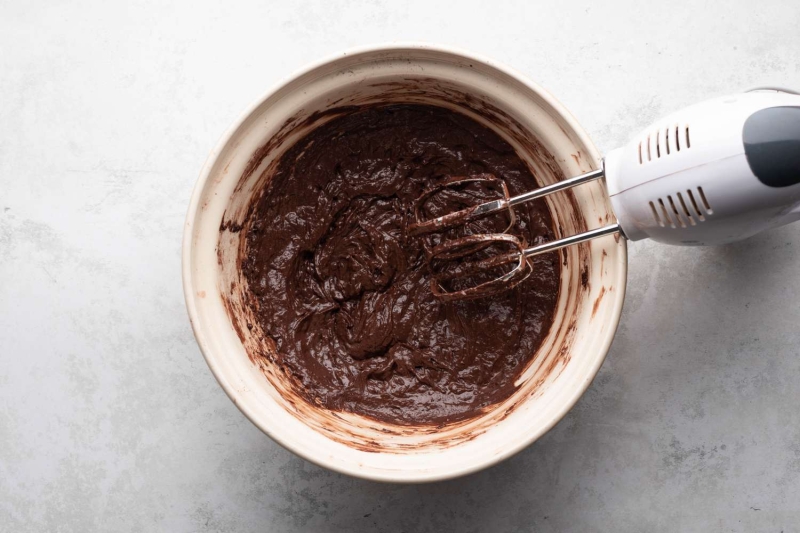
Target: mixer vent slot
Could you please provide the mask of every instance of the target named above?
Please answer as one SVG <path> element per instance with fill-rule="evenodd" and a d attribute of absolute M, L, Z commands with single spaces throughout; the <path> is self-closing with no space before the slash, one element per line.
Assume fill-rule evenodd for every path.
<path fill-rule="evenodd" d="M 674 125 L 649 133 L 646 138 L 639 141 L 638 148 L 638 159 L 640 165 L 671 155 L 691 147 L 690 135 L 688 124 L 682 127 L 678 125 Z"/>
<path fill-rule="evenodd" d="M 660 216 L 659 215 L 658 211 L 655 206 L 653 201 L 650 201 L 649 204 L 653 214 L 654 218 L 655 219 L 659 226 L 664 227 L 665 225 Z"/>
<path fill-rule="evenodd" d="M 670 215 L 669 211 L 663 199 L 659 198 L 657 201 L 658 206 L 654 205 L 651 201 L 650 204 L 657 222 L 662 228 L 668 225 L 672 228 L 676 227 L 675 223 Z"/>
<path fill-rule="evenodd" d="M 649 202 L 650 209 L 657 224 L 661 227 L 668 226 L 672 228 L 694 226 L 706 219 L 713 211 L 701 186 L 694 190 L 688 189 L 684 192 L 677 192 L 673 195 L 668 195 L 664 198 L 660 198 Z"/>

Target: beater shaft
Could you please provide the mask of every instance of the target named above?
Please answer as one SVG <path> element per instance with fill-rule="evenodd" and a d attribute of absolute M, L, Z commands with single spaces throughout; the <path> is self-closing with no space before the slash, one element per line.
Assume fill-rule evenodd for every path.
<path fill-rule="evenodd" d="M 557 250 L 571 245 L 576 244 L 597 238 L 603 236 L 616 233 L 621 233 L 621 229 L 619 224 L 616 223 L 606 226 L 563 238 L 525 249 L 523 253 L 526 257 L 530 257 L 544 253 Z"/>
<path fill-rule="evenodd" d="M 558 191 L 571 188 L 581 184 L 600 179 L 604 177 L 604 171 L 602 168 L 596 170 L 551 184 L 511 198 L 508 201 L 508 205 L 512 207 L 518 205 L 531 201 L 538 198 L 543 197 Z"/>

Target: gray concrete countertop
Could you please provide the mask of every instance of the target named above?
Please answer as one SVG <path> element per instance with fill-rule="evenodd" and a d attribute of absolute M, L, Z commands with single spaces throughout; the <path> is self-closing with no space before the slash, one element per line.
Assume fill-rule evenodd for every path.
<path fill-rule="evenodd" d="M 680 250 L 642 242 L 631 244 L 628 295 L 616 341 L 594 384 L 567 417 L 547 435 L 519 455 L 491 469 L 459 480 L 420 486 L 384 485 L 348 478 L 311 465 L 279 447 L 246 420 L 216 384 L 195 343 L 184 308 L 180 275 L 181 231 L 190 193 L 203 161 L 221 133 L 252 100 L 297 68 L 344 48 L 390 40 L 422 40 L 459 46 L 509 64 L 547 88 L 573 112 L 603 152 L 614 148 L 658 116 L 703 99 L 764 84 L 800 87 L 800 4 L 797 0 L 554 2 L 323 1 L 160 2 L 0 0 L 0 531 L 86 531 L 555 532 L 615 531 L 788 532 L 800 529 L 800 225 L 778 229 L 733 246 Z"/>

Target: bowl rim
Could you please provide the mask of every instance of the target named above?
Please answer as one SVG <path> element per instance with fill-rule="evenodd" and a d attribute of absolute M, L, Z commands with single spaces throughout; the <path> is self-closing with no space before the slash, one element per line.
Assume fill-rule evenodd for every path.
<path fill-rule="evenodd" d="M 598 150 L 586 132 L 564 105 L 546 90 L 515 69 L 482 55 L 453 46 L 414 41 L 391 41 L 382 43 L 350 48 L 326 56 L 305 65 L 279 80 L 246 107 L 220 137 L 204 162 L 192 191 L 183 229 L 181 263 L 184 298 L 194 336 L 207 365 L 224 392 L 250 422 L 282 447 L 312 463 L 330 470 L 358 478 L 380 482 L 417 483 L 440 481 L 464 476 L 490 467 L 518 453 L 532 444 L 553 428 L 570 411 L 592 383 L 606 358 L 620 321 L 627 282 L 627 246 L 625 238 L 620 238 L 621 257 L 617 266 L 619 289 L 614 291 L 615 300 L 610 313 L 609 325 L 598 351 L 602 356 L 598 357 L 590 369 L 587 379 L 556 409 L 548 422 L 502 452 L 445 472 L 415 472 L 413 476 L 388 472 L 369 472 L 337 461 L 331 457 L 312 455 L 294 448 L 253 413 L 248 406 L 238 401 L 235 388 L 226 380 L 215 361 L 203 331 L 198 327 L 199 317 L 191 267 L 194 224 L 200 205 L 202 193 L 218 158 L 238 130 L 264 102 L 296 79 L 343 58 L 382 52 L 397 52 L 405 50 L 418 50 L 440 53 L 480 63 L 510 77 L 534 93 L 543 100 L 568 124 L 572 134 L 589 149 L 592 162 L 599 165 L 603 162 Z"/>

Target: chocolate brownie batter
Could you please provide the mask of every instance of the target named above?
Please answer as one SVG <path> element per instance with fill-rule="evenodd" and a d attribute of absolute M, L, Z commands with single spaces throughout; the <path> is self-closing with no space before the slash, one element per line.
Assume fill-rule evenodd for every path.
<path fill-rule="evenodd" d="M 452 177 L 490 173 L 505 180 L 512 195 L 537 187 L 533 175 L 507 142 L 472 119 L 444 108 L 421 105 L 390 105 L 350 110 L 314 130 L 285 153 L 247 221 L 246 252 L 241 265 L 251 292 L 251 304 L 263 331 L 276 341 L 277 362 L 292 379 L 297 392 L 312 403 L 334 410 L 347 411 L 397 424 L 437 424 L 468 419 L 513 394 L 514 382 L 550 329 L 557 297 L 560 266 L 557 253 L 535 257 L 532 277 L 513 290 L 490 298 L 444 304 L 432 296 L 424 247 L 433 243 L 407 234 L 415 199 L 430 185 Z M 518 221 L 512 231 L 533 244 L 554 238 L 551 217 L 543 200 L 518 207 Z M 465 190 L 440 198 L 432 210 L 461 209 L 495 193 Z M 505 220 L 484 220 L 470 231 L 504 230 Z"/>

